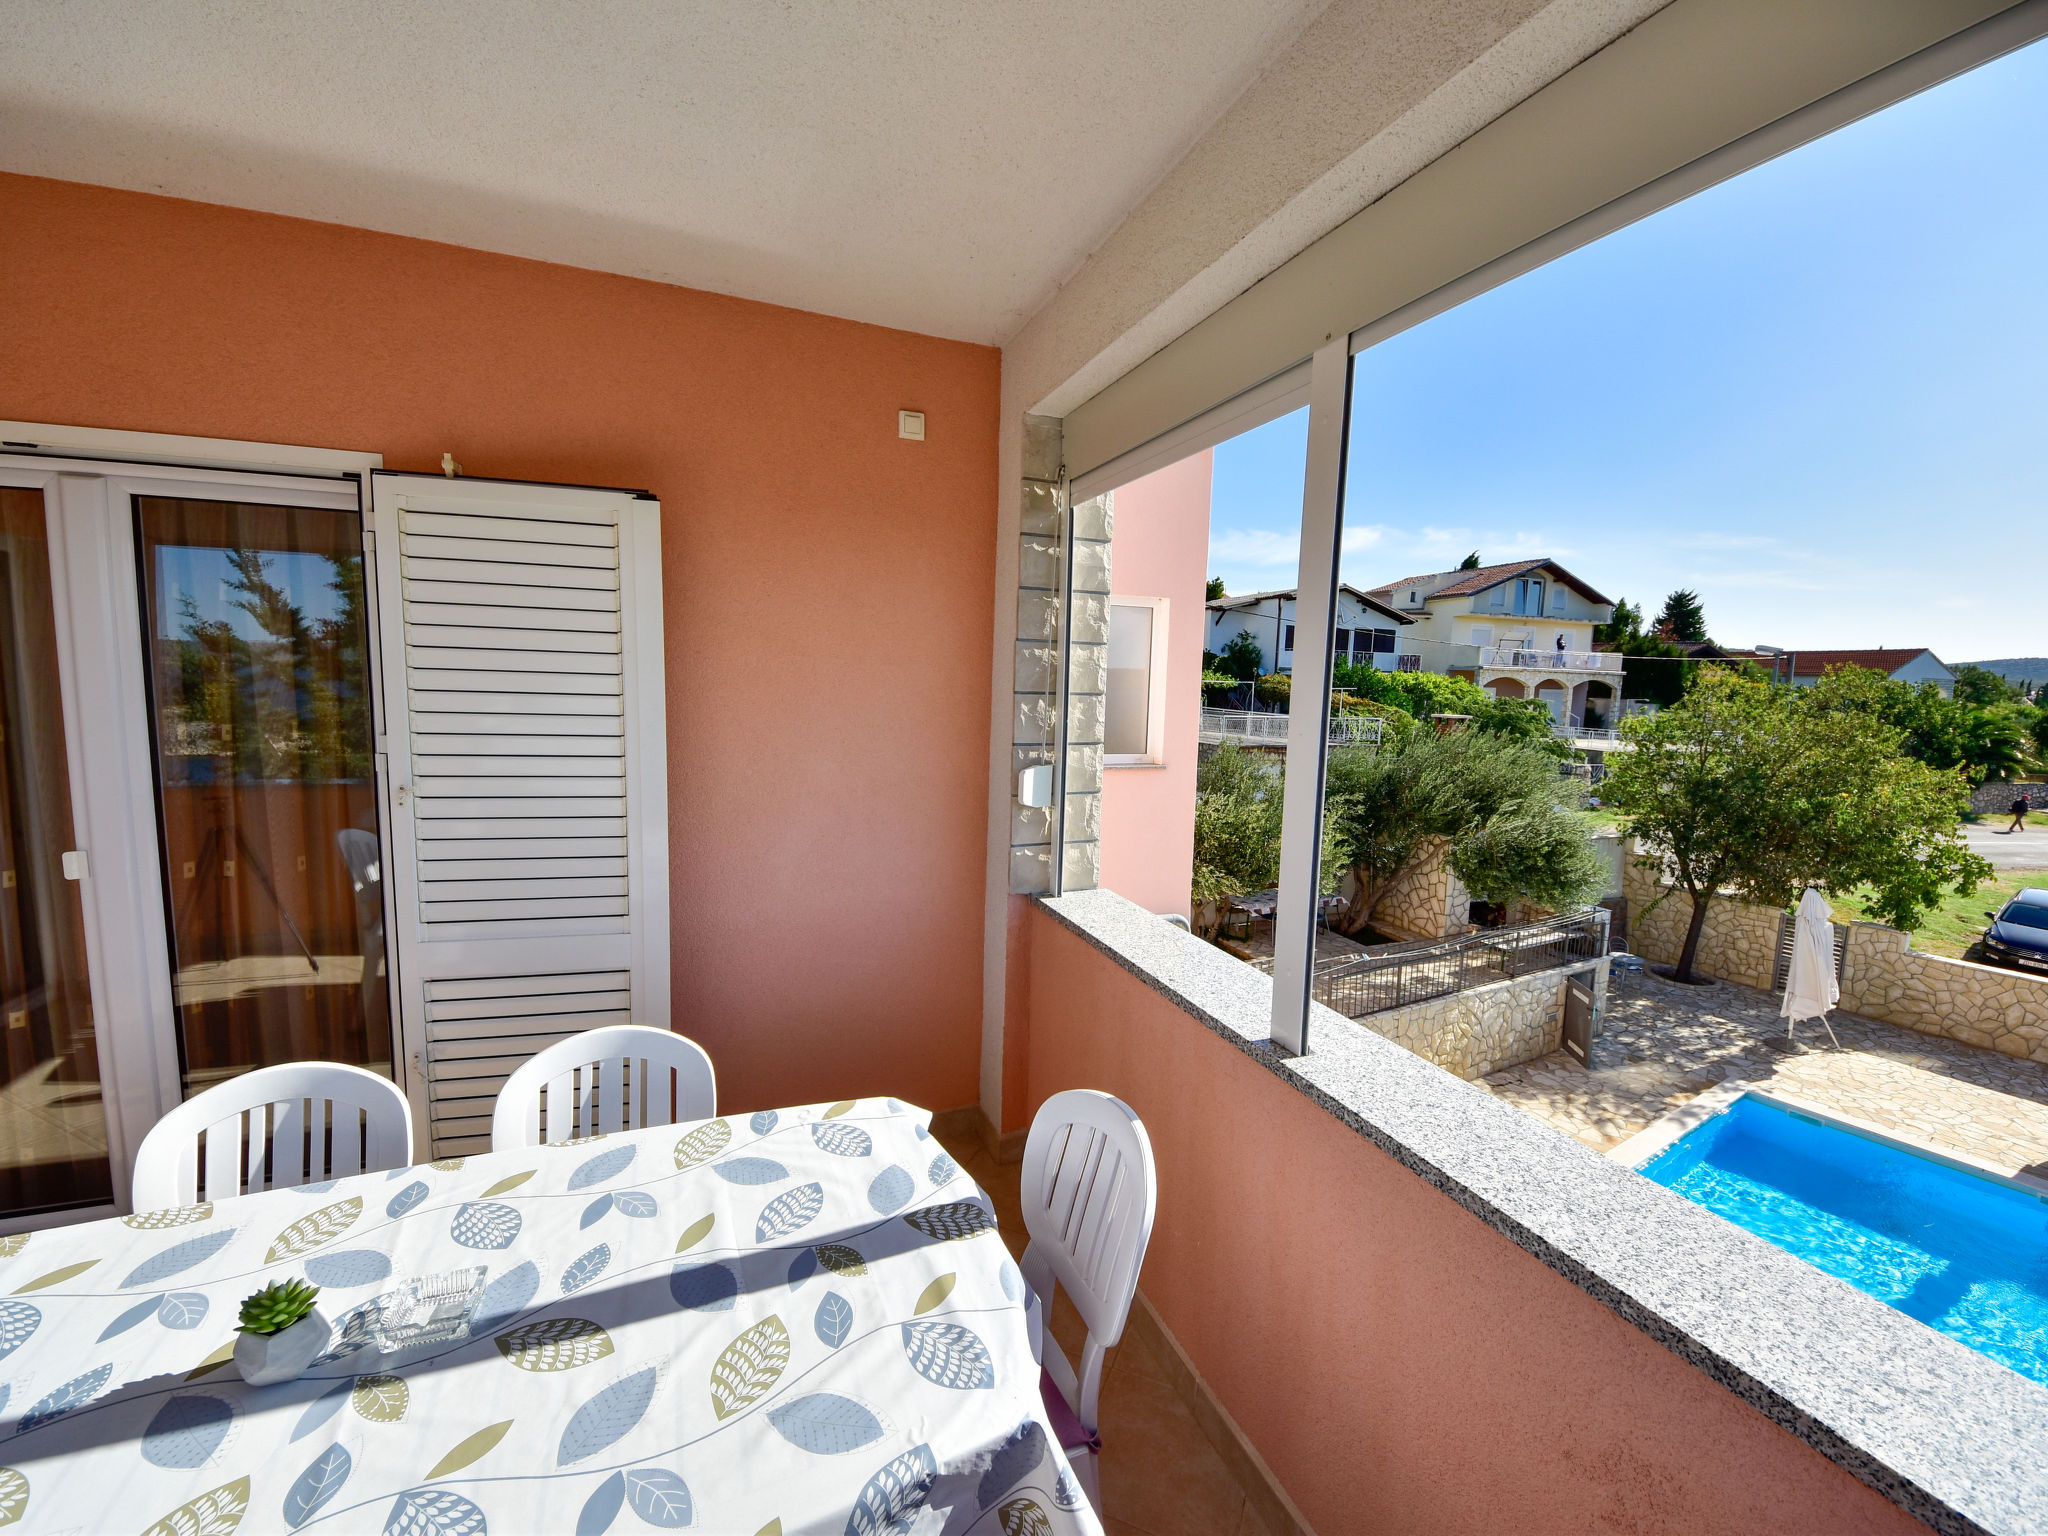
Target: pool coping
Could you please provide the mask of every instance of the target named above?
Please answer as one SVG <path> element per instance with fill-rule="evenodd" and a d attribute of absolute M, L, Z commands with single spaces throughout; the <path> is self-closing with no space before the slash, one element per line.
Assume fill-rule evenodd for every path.
<path fill-rule="evenodd" d="M 2048 1180 L 2021 1172 L 2008 1172 L 1997 1165 L 1957 1151 L 1907 1137 L 1892 1129 L 1779 1090 L 1737 1081 L 1712 1087 L 1606 1152 L 1606 1156 L 1637 1172 L 1691 1131 L 1732 1107 L 1741 1097 L 1753 1097 L 1787 1111 L 1820 1120 L 1900 1150 L 2015 1189 L 2037 1197 L 2048 1198 Z"/>
<path fill-rule="evenodd" d="M 1270 979 L 1111 891 L 1091 890 L 1033 899 L 1037 907 L 1243 1055 L 1663 1346 L 1931 1528 L 1946 1533 L 2048 1536 L 2048 1390 L 1686 1200 L 1475 1085 L 1452 1076 L 1358 1023 L 1312 1004 L 1309 1054 L 1293 1057 L 1272 1045 Z"/>

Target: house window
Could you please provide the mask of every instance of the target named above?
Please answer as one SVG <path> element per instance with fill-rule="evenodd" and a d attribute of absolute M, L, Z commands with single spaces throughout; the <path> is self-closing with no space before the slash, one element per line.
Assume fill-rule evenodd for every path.
<path fill-rule="evenodd" d="M 1396 636 L 1393 630 L 1375 629 L 1370 631 L 1359 631 L 1361 635 L 1369 633 L 1371 640 L 1371 650 L 1376 653 L 1389 654 L 1395 652 Z"/>
<path fill-rule="evenodd" d="M 1507 588 L 1504 584 L 1494 588 L 1490 594 L 1489 605 L 1493 611 L 1503 611 L 1506 605 Z"/>
<path fill-rule="evenodd" d="M 1285 625 L 1282 651 L 1291 652 L 1295 647 L 1295 626 L 1292 622 Z"/>
<path fill-rule="evenodd" d="M 1553 590 L 1551 603 L 1552 613 L 1561 614 L 1565 612 L 1567 604 L 1566 590 L 1560 587 Z"/>
<path fill-rule="evenodd" d="M 1348 659 L 1352 653 L 1352 630 L 1345 628 L 1336 628 L 1335 633 L 1335 655 L 1341 659 Z"/>
<path fill-rule="evenodd" d="M 1471 632 L 1471 643 L 1479 647 L 1490 647 L 1493 642 L 1493 630 L 1491 626 L 1475 626 Z"/>
<path fill-rule="evenodd" d="M 1114 597 L 1110 609 L 1107 676 L 1104 701 L 1104 761 L 1107 766 L 1153 765 L 1163 762 L 1165 634 L 1166 599 Z"/>

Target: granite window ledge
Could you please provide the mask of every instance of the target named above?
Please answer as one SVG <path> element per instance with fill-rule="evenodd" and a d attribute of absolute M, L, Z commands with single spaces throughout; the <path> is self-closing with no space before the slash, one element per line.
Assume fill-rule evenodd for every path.
<path fill-rule="evenodd" d="M 1291 1058 L 1270 1042 L 1270 980 L 1232 957 L 1106 889 L 1039 899 L 1048 914 L 1267 1070 L 1603 1304 L 1937 1531 L 1960 1533 L 2048 1533 L 2048 1390 L 1715 1216 L 1318 1004 L 1311 1010 L 1309 1055 Z"/>

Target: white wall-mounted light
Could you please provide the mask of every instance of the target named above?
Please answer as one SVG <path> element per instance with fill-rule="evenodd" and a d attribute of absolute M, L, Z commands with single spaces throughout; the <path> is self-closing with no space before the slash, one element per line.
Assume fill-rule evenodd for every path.
<path fill-rule="evenodd" d="M 1019 772 L 1017 795 L 1019 803 L 1026 808 L 1049 808 L 1053 802 L 1053 764 L 1041 764 L 1025 768 Z"/>

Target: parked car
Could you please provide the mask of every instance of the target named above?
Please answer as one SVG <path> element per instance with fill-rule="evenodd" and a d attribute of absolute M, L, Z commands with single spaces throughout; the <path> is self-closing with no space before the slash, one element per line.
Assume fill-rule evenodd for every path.
<path fill-rule="evenodd" d="M 2048 973 L 2048 888 L 2026 888 L 2017 893 L 1999 912 L 1985 914 L 1993 920 L 1980 942 L 1985 961 Z"/>

